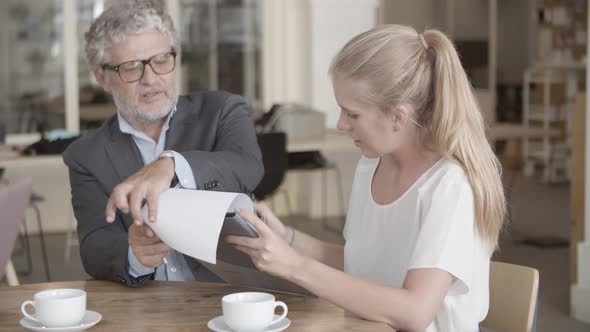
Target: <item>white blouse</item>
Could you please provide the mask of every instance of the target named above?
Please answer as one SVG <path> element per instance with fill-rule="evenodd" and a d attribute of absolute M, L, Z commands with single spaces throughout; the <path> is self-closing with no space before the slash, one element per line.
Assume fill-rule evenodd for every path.
<path fill-rule="evenodd" d="M 425 331 L 478 331 L 479 324 L 487 315 L 489 300 L 489 268 L 491 252 L 475 230 L 475 215 L 473 194 L 467 178 L 461 167 L 448 160 L 441 159 L 418 179 L 399 199 L 387 205 L 379 205 L 372 199 L 371 184 L 379 159 L 369 159 L 364 157 L 359 161 L 355 174 L 347 218 L 343 234 L 346 241 L 344 255 L 344 269 L 347 273 L 393 287 L 402 287 L 408 270 L 420 268 L 439 268 L 457 277 L 444 299 L 441 310 Z"/>

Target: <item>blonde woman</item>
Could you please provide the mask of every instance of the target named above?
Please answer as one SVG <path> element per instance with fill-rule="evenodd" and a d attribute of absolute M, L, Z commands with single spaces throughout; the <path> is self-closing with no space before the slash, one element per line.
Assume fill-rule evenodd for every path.
<path fill-rule="evenodd" d="M 227 237 L 227 241 L 249 255 L 259 269 L 291 281 L 364 319 L 384 322 L 399 330 L 420 331 L 477 331 L 488 310 L 489 294 L 488 282 L 490 257 L 496 247 L 506 208 L 498 161 L 485 137 L 482 115 L 452 42 L 441 32 L 432 29 L 419 34 L 411 27 L 387 25 L 365 32 L 348 42 L 334 59 L 330 71 L 336 99 L 341 108 L 338 128 L 348 133 L 363 155 L 356 169 L 344 233 L 345 246 L 326 243 L 283 225 L 263 204 L 256 207 L 264 222 L 250 213 L 240 212 L 259 232 L 260 238 Z"/>

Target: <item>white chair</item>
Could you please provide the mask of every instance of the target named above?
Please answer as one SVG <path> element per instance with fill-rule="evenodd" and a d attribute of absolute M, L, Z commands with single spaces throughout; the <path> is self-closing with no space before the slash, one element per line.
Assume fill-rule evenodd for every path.
<path fill-rule="evenodd" d="M 534 325 L 536 309 L 538 297 L 539 273 L 536 269 L 519 265 L 497 262 L 492 262 L 490 268 L 490 303 L 488 315 L 481 325 L 484 327 L 503 332 L 529 332 L 534 331 Z"/>
<path fill-rule="evenodd" d="M 19 280 L 11 260 L 9 260 L 6 266 L 6 274 L 5 274 L 7 282 L 9 286 L 19 286 L 20 284 Z"/>
<path fill-rule="evenodd" d="M 9 285 L 18 285 L 19 281 L 10 259 L 19 229 L 25 218 L 25 212 L 30 202 L 32 187 L 32 181 L 29 177 L 10 184 L 0 186 L 0 211 L 2 211 L 0 218 L 0 279 L 6 274 Z"/>
<path fill-rule="evenodd" d="M 76 240 L 77 234 L 76 230 L 77 226 L 77 222 L 74 213 L 71 208 L 69 213 L 70 217 L 70 220 L 67 231 L 66 236 L 66 240 L 64 254 L 64 260 L 66 263 L 70 263 L 71 253 L 71 248 L 79 245 L 77 238 Z"/>

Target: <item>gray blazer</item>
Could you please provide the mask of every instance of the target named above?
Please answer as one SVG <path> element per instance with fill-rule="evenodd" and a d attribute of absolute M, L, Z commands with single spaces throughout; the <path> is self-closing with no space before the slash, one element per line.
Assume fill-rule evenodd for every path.
<path fill-rule="evenodd" d="M 114 187 L 144 166 L 140 153 L 131 136 L 120 131 L 117 116 L 114 115 L 93 133 L 86 135 L 72 143 L 64 153 L 64 161 L 69 168 L 73 207 L 78 226 L 81 258 L 86 272 L 94 278 L 119 282 L 134 286 L 128 273 L 128 228 L 133 222 L 131 216 L 118 211 L 115 222 L 109 225 L 105 218 L 106 203 Z M 203 92 L 179 97 L 176 112 L 170 120 L 165 149 L 175 150 L 184 156 L 192 168 L 198 189 L 249 193 L 253 191 L 263 176 L 264 171 L 253 125 L 250 116 L 249 107 L 243 98 L 224 92 Z M 195 259 L 185 256 L 186 261 L 199 281 L 220 281 L 217 277 L 200 265 Z"/>

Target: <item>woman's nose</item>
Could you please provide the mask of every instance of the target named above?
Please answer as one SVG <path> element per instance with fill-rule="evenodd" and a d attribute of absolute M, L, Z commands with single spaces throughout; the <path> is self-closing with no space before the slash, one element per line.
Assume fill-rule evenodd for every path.
<path fill-rule="evenodd" d="M 349 127 L 344 118 L 341 112 L 338 120 L 337 123 L 337 129 L 343 131 L 348 131 L 349 129 Z"/>

